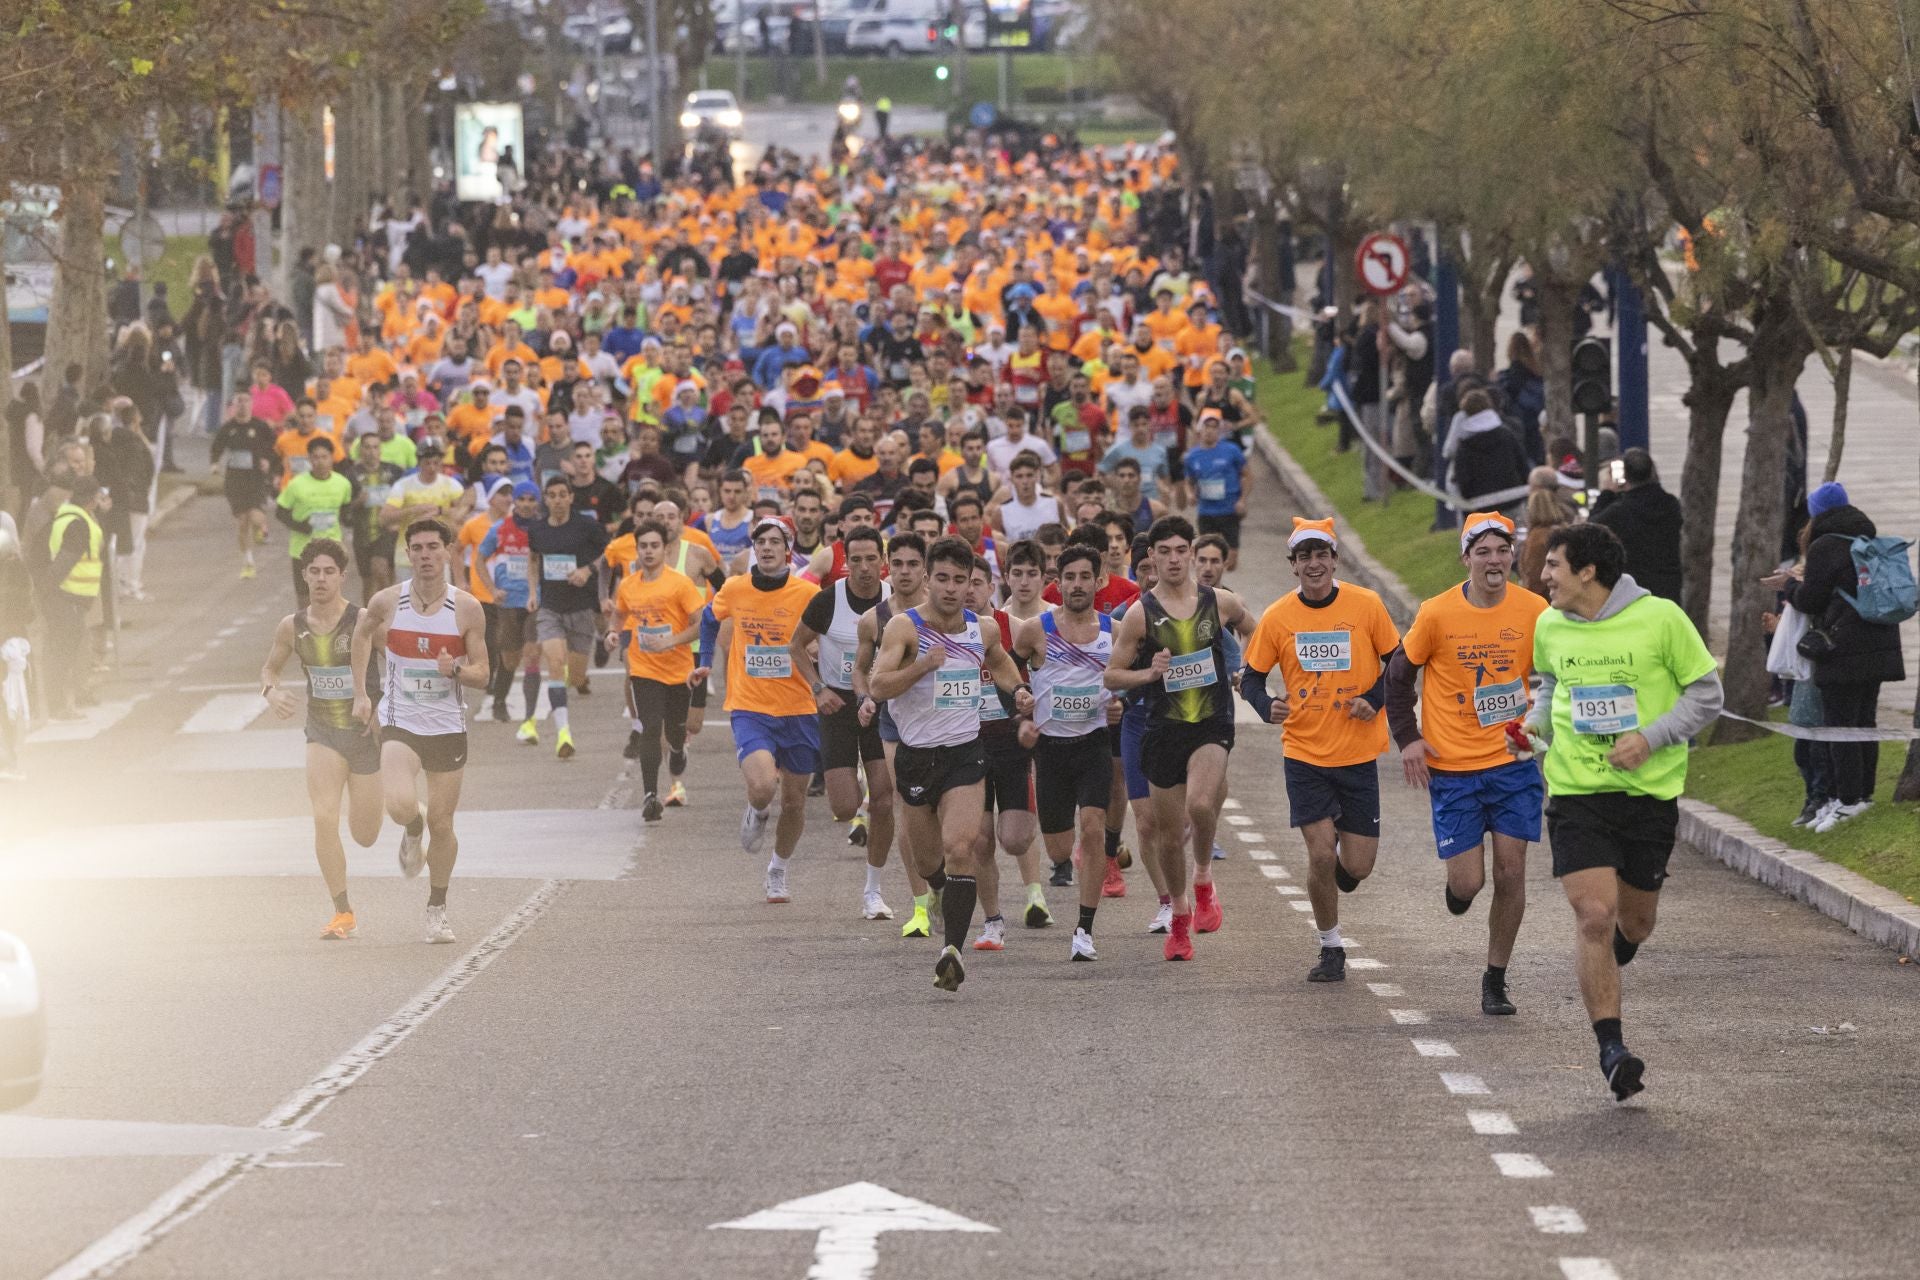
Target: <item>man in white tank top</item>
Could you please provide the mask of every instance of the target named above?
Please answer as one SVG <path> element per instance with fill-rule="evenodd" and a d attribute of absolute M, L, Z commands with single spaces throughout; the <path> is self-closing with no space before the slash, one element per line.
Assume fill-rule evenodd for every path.
<path fill-rule="evenodd" d="M 355 627 L 351 649 L 355 692 L 353 714 L 363 723 L 373 723 L 374 705 L 367 684 L 367 663 L 376 646 L 382 651 L 385 671 L 379 709 L 382 791 L 387 814 L 404 829 L 398 857 L 404 876 L 418 876 L 423 860 L 429 871 L 426 941 L 436 944 L 456 941 L 447 916 L 446 897 L 458 851 L 453 822 L 462 786 L 468 746 L 463 688 L 485 688 L 489 681 L 484 610 L 477 599 L 448 585 L 449 536 L 438 520 L 422 519 L 407 526 L 405 547 L 412 578 L 374 594 Z M 419 801 L 419 777 L 425 773 L 426 803 Z"/>
<path fill-rule="evenodd" d="M 1054 495 L 1041 492 L 1038 485 L 1040 465 L 1037 455 L 1025 452 L 1015 456 L 1009 467 L 1009 488 L 1001 491 L 988 506 L 987 520 L 1011 542 L 1030 537 L 1044 524 L 1063 522 L 1060 502 Z"/>
<path fill-rule="evenodd" d="M 957 991 L 965 976 L 958 948 L 967 935 L 976 902 L 973 846 L 984 804 L 985 761 L 979 738 L 979 701 L 982 671 L 990 674 L 997 688 L 1014 695 L 1016 715 L 1030 714 L 1034 701 L 991 621 L 983 628 L 977 615 L 964 608 L 974 563 L 974 552 L 962 539 L 942 538 L 928 550 L 928 603 L 891 617 L 882 633 L 868 685 L 874 698 L 887 701 L 901 739 L 894 763 L 896 787 L 905 807 L 903 822 L 912 856 L 940 901 L 947 942 L 936 963 L 935 984 L 943 990 Z"/>

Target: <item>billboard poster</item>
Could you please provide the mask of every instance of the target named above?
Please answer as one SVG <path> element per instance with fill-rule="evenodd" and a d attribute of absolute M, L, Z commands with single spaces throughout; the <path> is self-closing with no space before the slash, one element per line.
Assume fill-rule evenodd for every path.
<path fill-rule="evenodd" d="M 502 160 L 522 168 L 525 156 L 522 110 L 518 103 L 464 103 L 455 107 L 454 173 L 457 198 L 463 201 L 499 201 L 506 195 L 499 176 L 499 166 Z"/>
<path fill-rule="evenodd" d="M 985 33 L 987 47 L 997 49 L 1025 49 L 1031 47 L 1033 40 L 1033 17 L 1030 0 L 987 0 L 985 8 Z"/>

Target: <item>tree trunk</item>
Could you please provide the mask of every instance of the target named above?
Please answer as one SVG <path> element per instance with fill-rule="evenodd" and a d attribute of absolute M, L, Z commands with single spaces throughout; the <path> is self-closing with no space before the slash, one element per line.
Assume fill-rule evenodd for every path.
<path fill-rule="evenodd" d="M 54 271 L 50 314 L 45 349 L 45 369 L 62 370 L 71 362 L 82 368 L 81 388 L 89 394 L 104 386 L 108 372 L 108 333 L 104 236 L 106 177 L 100 162 L 103 158 L 90 142 L 68 142 L 66 176 L 61 188 L 60 243 Z"/>
<path fill-rule="evenodd" d="M 1830 441 L 1824 472 L 1824 480 L 1829 483 L 1837 479 L 1844 452 L 1851 377 L 1854 354 L 1852 345 L 1845 345 L 1838 351 L 1833 376 L 1834 403 Z"/>
<path fill-rule="evenodd" d="M 11 400 L 14 369 L 11 342 L 11 324 L 0 316 L 0 424 L 4 424 L 6 411 Z M 13 450 L 8 442 L 0 441 L 0 508 L 23 516 L 26 504 L 24 499 L 15 505 L 12 496 L 12 485 L 16 482 L 11 473 Z M 5 269 L 5 237 L 0 234 L 0 292 L 4 291 Z M 24 492 L 27 479 L 23 476 L 18 478 Z M 40 385 L 48 385 L 43 375 Z"/>
<path fill-rule="evenodd" d="M 431 189 L 431 119 L 425 98 L 425 91 L 420 83 L 411 83 L 405 96 L 407 125 L 405 133 L 407 198 L 410 202 L 416 198 L 424 200 Z"/>
<path fill-rule="evenodd" d="M 282 261 L 290 271 L 303 249 L 319 250 L 326 244 L 327 186 L 324 177 L 320 110 L 316 105 L 282 111 L 283 200 L 280 220 L 284 245 Z M 287 278 L 282 278 L 275 291 L 282 301 L 291 302 Z M 303 331 L 311 320 L 310 316 L 300 318 Z"/>
<path fill-rule="evenodd" d="M 1572 394 L 1571 358 L 1573 341 L 1573 317 L 1578 295 L 1578 285 L 1569 285 L 1541 273 L 1536 275 L 1540 313 L 1538 356 L 1545 381 L 1545 408 L 1541 430 L 1544 439 L 1549 442 L 1561 437 L 1576 438 Z M 1597 477 L 1588 477 L 1589 483 L 1597 483 Z"/>
<path fill-rule="evenodd" d="M 1483 377 L 1490 377 L 1496 365 L 1496 331 L 1502 287 L 1496 284 L 1490 297 L 1474 287 L 1463 288 L 1461 298 L 1466 344 L 1473 355 L 1475 371 Z"/>
<path fill-rule="evenodd" d="M 1758 307 L 1750 349 L 1749 426 L 1743 467 L 1741 496 L 1732 549 L 1732 584 L 1724 680 L 1727 710 L 1752 719 L 1765 718 L 1771 681 L 1764 664 L 1769 641 L 1760 619 L 1775 606 L 1774 592 L 1759 581 L 1778 567 L 1786 500 L 1779 477 L 1783 474 L 1792 425 L 1790 408 L 1795 385 L 1813 344 L 1785 294 L 1784 282 Z M 1737 743 L 1764 731 L 1732 721 L 1722 721 L 1714 740 Z"/>
<path fill-rule="evenodd" d="M 1724 433 L 1732 404 L 1739 388 L 1738 380 L 1725 377 L 1714 358 L 1711 365 L 1717 376 L 1698 366 L 1707 362 L 1697 361 L 1685 399 L 1689 412 L 1688 436 L 1679 496 L 1683 511 L 1689 513 L 1682 526 L 1681 555 L 1683 572 L 1682 607 L 1702 637 L 1708 634 L 1712 603 L 1712 582 L 1717 529 L 1718 497 L 1722 481 Z"/>
<path fill-rule="evenodd" d="M 1322 222 L 1326 233 L 1333 281 L 1332 302 L 1339 312 L 1340 320 L 1343 324 L 1354 314 L 1357 281 L 1355 264 L 1360 237 L 1351 219 L 1347 216 L 1344 202 L 1336 195 L 1329 201 L 1329 216 Z"/>

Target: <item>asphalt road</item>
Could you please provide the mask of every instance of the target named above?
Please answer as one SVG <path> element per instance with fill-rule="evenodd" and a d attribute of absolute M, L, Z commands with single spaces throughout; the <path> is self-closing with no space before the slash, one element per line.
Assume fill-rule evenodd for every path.
<path fill-rule="evenodd" d="M 0 1119 L 0 1277 L 538 1276 L 896 1277 L 959 1273 L 1062 1277 L 1911 1277 L 1920 1242 L 1905 1185 L 1920 1149 L 1920 1032 L 1913 970 L 1812 912 L 1682 850 L 1656 935 L 1626 975 L 1629 1041 L 1649 1060 L 1648 1092 L 1626 1108 L 1607 1101 L 1570 968 L 1571 915 L 1535 851 L 1529 913 L 1510 974 L 1519 1017 L 1487 1020 L 1476 1009 L 1487 909 L 1447 916 L 1422 798 L 1383 766 L 1385 838 L 1378 873 L 1342 905 L 1355 968 L 1344 986 L 1309 986 L 1303 849 L 1287 827 L 1275 736 L 1242 724 L 1219 879 L 1227 920 L 1186 966 L 1161 961 L 1144 874 L 1099 913 L 1097 965 L 1068 965 L 1066 930 L 1013 930 L 1004 954 L 968 954 L 969 980 L 956 998 L 932 988 L 933 944 L 857 918 L 863 860 L 814 800 L 788 906 L 762 902 L 761 863 L 736 845 L 740 795 L 723 724 L 694 740 L 691 807 L 650 828 L 638 822 L 611 677 L 576 705 L 577 759 L 515 746 L 509 726 L 476 723 L 452 905 L 458 947 L 420 943 L 424 884 L 397 878 L 391 827 L 370 852 L 349 848 L 362 936 L 342 945 L 315 940 L 330 908 L 313 867 L 296 743 L 248 701 L 272 623 L 290 606 L 278 542 L 257 581 L 234 580 L 227 517 L 218 499 L 191 504 L 154 541 L 148 577 L 156 602 L 135 607 L 105 708 L 76 741 L 34 740 L 27 783 L 0 790 L 0 923 L 34 948 L 48 990 L 53 1046 L 46 1091 L 26 1112 Z M 1261 606 L 1287 587 L 1278 531 L 1289 512 L 1269 493 L 1256 502 L 1240 589 Z M 820 1212 L 754 1213 L 859 1183 Z M 886 884 L 896 909 L 908 899 L 896 862 Z M 1072 890 L 1050 889 L 1054 911 L 1071 920 Z"/>

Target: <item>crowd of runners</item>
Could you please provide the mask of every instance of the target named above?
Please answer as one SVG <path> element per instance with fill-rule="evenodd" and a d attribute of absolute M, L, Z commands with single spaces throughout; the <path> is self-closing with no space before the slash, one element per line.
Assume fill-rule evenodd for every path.
<path fill-rule="evenodd" d="M 260 394 L 235 398 L 222 445 L 240 453 L 231 487 L 245 574 L 270 500 L 291 533 L 296 610 L 279 624 L 261 690 L 283 717 L 305 714 L 317 852 L 334 911 L 324 936 L 347 938 L 357 927 L 347 882 L 339 816 L 363 846 L 378 841 L 383 814 L 400 827 L 399 866 L 429 875 L 426 939 L 454 939 L 446 904 L 470 721 L 519 722 L 498 750 L 577 751 L 569 700 L 588 692 L 595 656 L 625 664 L 626 750 L 649 828 L 690 803 L 687 740 L 724 726 L 744 793 L 738 843 L 763 869 L 769 904 L 800 894 L 807 850 L 843 840 L 864 849 L 863 920 L 895 920 L 887 868 L 897 850 L 911 903 L 901 937 L 932 939 L 934 983 L 956 992 L 968 953 L 1006 947 L 1009 913 L 1025 930 L 1052 927 L 1046 888 L 1077 887 L 1063 960 L 1097 961 L 1096 922 L 1136 861 L 1156 901 L 1126 926 L 1162 936 L 1168 962 L 1196 958 L 1196 940 L 1226 920 L 1213 863 L 1236 743 L 1236 697 L 1281 744 L 1289 820 L 1304 841 L 1319 954 L 1306 979 L 1342 981 L 1341 905 L 1373 872 L 1380 835 L 1378 757 L 1399 747 L 1406 783 L 1428 788 L 1447 913 L 1469 911 L 1491 877 L 1487 961 L 1479 992 L 1488 1015 L 1515 1012 L 1505 973 L 1524 909 L 1527 851 L 1545 813 L 1554 868 L 1575 911 L 1578 977 L 1614 1096 L 1641 1088 L 1642 1060 L 1627 1051 L 1618 976 L 1653 929 L 1690 739 L 1719 705 L 1716 665 L 1681 612 L 1623 575 L 1619 543 L 1606 528 L 1575 524 L 1552 533 L 1542 598 L 1511 581 L 1516 530 L 1497 512 L 1464 519 L 1460 548 L 1465 580 L 1427 602 L 1403 637 L 1377 594 L 1343 579 L 1333 519 L 1295 519 L 1286 550 L 1298 588 L 1267 604 L 1245 601 L 1228 585 L 1254 480 L 1248 436 L 1261 422 L 1248 357 L 1222 329 L 1217 295 L 1145 213 L 1177 180 L 1172 155 L 1155 149 L 875 151 L 850 168 L 809 170 L 771 160 L 740 184 L 668 185 L 645 194 L 596 169 L 536 168 L 511 220 L 458 274 L 415 280 L 398 256 L 373 300 L 382 322 L 321 353 L 322 374 L 279 431 L 260 430 Z M 807 833 L 810 792 L 846 833 Z M 289 658 L 298 658 L 305 697 L 280 683 Z M 711 782 L 697 799 L 740 801 Z"/>

